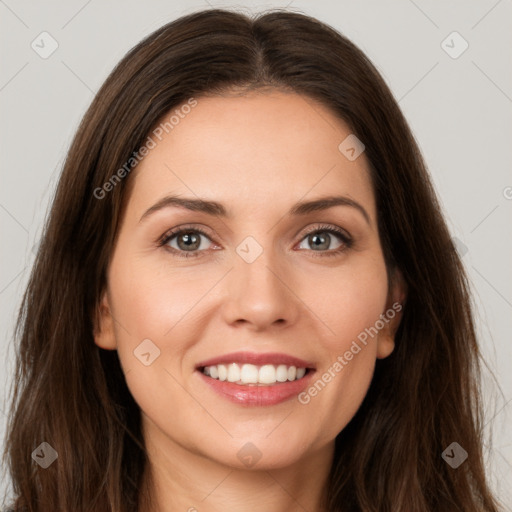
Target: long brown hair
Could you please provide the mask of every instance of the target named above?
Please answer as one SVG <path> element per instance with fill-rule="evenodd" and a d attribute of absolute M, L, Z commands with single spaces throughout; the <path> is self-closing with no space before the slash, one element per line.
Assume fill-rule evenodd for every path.
<path fill-rule="evenodd" d="M 128 390 L 116 351 L 104 351 L 94 344 L 93 333 L 100 296 L 106 285 L 106 272 L 123 209 L 130 177 L 126 164 L 145 141 L 159 119 L 193 97 L 268 86 L 288 90 L 323 103 L 337 115 L 365 145 L 378 209 L 379 233 L 388 269 L 398 268 L 407 282 L 408 296 L 393 355 L 377 362 L 374 377 L 364 402 L 350 423 L 336 438 L 335 456 L 328 484 L 328 511 L 392 511 L 396 512 L 497 511 L 499 507 L 486 482 L 482 450 L 483 419 L 480 392 L 480 355 L 475 334 L 469 289 L 464 270 L 445 223 L 419 149 L 393 95 L 371 62 L 354 44 L 327 25 L 305 15 L 283 11 L 268 12 L 252 18 L 235 12 L 216 9 L 192 13 L 162 27 L 133 48 L 109 75 L 83 119 L 69 151 L 22 304 L 15 333 L 17 364 L 4 454 L 12 480 L 16 511 L 42 512 L 46 510 L 136 512 L 147 458 L 141 433 L 140 410 Z M 45 470 L 34 463 L 30 454 L 45 441 L 59 453 L 57 461 Z M 470 456 L 455 470 L 442 458 L 441 453 L 455 440 Z M 126 173 L 110 187 L 103 186 L 124 166 Z"/>

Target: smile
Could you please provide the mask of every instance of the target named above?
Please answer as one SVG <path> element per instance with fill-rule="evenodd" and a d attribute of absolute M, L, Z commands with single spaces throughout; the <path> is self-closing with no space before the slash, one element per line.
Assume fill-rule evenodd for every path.
<path fill-rule="evenodd" d="M 307 372 L 307 368 L 292 366 L 288 366 L 283 364 L 277 365 L 267 364 L 260 366 L 252 364 L 243 364 L 232 363 L 206 366 L 202 370 L 203 374 L 213 379 L 244 385 L 254 386 L 255 385 L 271 385 L 298 380 L 303 378 Z"/>

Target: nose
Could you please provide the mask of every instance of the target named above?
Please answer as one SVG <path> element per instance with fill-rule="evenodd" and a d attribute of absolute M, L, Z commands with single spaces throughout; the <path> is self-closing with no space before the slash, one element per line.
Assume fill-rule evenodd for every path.
<path fill-rule="evenodd" d="M 271 255 L 271 251 L 265 251 L 254 262 L 248 263 L 237 256 L 234 263 L 234 267 L 227 277 L 226 297 L 224 298 L 223 311 L 224 320 L 231 325 L 244 325 L 254 331 L 261 331 L 269 328 L 284 327 L 294 324 L 299 319 L 301 302 L 293 290 L 293 278 L 290 269 L 279 263 L 276 258 Z"/>

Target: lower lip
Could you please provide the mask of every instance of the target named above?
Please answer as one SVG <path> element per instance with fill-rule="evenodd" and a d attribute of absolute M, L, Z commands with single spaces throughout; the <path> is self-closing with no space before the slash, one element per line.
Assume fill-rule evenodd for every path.
<path fill-rule="evenodd" d="M 298 380 L 281 383 L 277 383 L 273 385 L 242 385 L 225 381 L 221 381 L 207 376 L 199 370 L 197 370 L 203 381 L 221 396 L 239 405 L 252 406 L 264 406 L 275 405 L 290 399 L 302 392 L 309 384 L 314 373 L 314 370 L 308 370 L 305 376 Z"/>

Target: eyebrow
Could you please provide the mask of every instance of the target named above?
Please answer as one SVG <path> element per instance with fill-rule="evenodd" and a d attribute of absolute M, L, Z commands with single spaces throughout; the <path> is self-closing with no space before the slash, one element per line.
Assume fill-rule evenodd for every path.
<path fill-rule="evenodd" d="M 144 212 L 139 222 L 156 212 L 165 208 L 172 207 L 176 207 L 204 213 L 208 215 L 217 216 L 225 218 L 231 217 L 224 205 L 218 202 L 209 200 L 182 197 L 171 195 L 162 198 L 156 203 Z M 363 216 L 368 224 L 370 224 L 370 218 L 364 207 L 356 201 L 345 196 L 326 196 L 314 200 L 298 202 L 291 207 L 287 214 L 290 216 L 301 216 L 306 215 L 312 212 L 321 211 L 337 206 L 347 206 L 352 207 L 359 211 Z"/>

